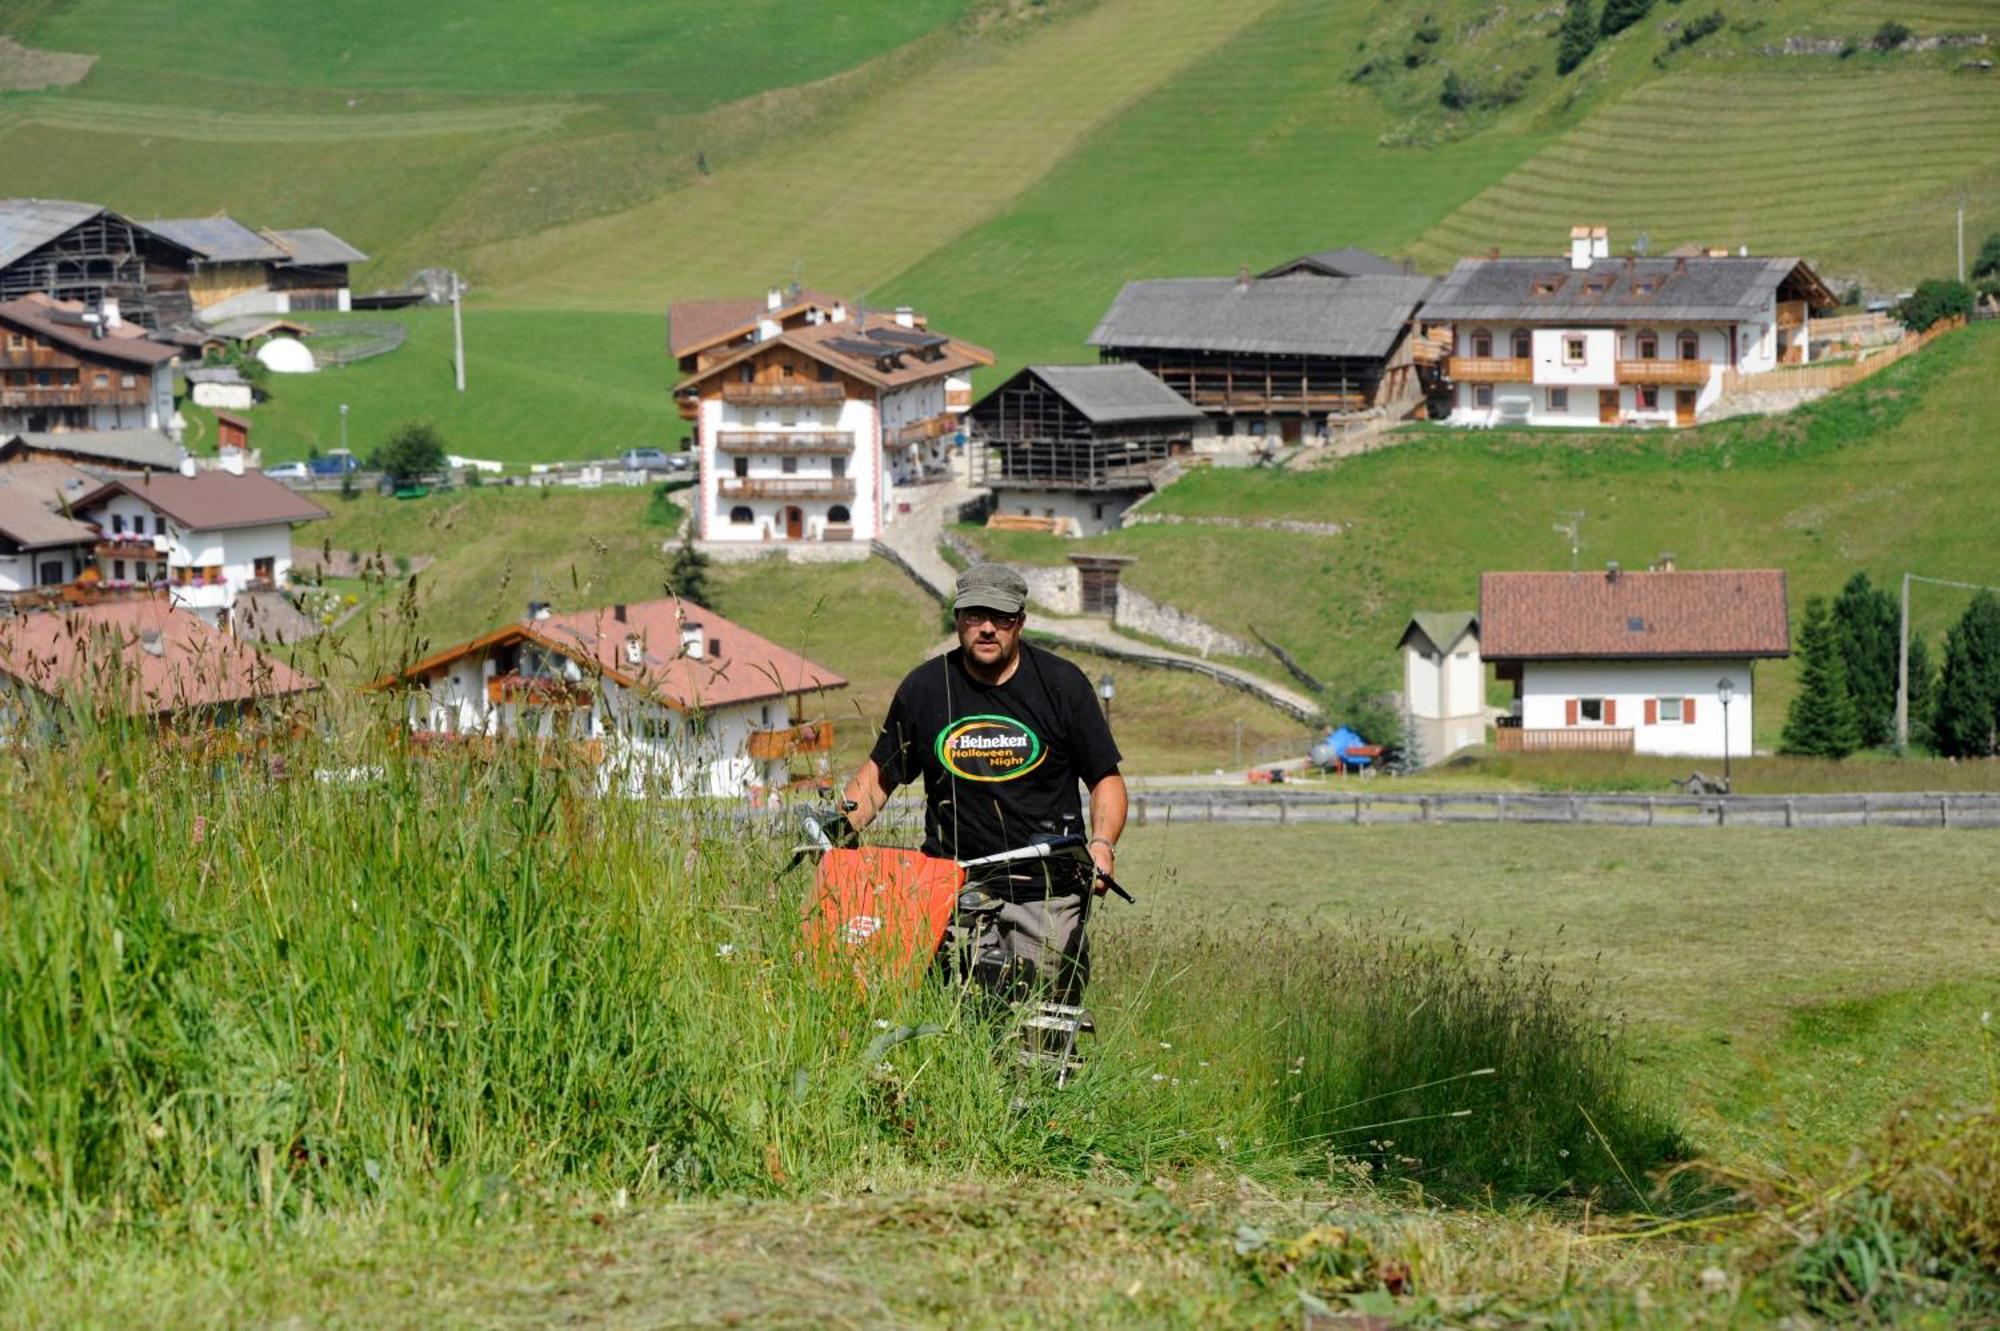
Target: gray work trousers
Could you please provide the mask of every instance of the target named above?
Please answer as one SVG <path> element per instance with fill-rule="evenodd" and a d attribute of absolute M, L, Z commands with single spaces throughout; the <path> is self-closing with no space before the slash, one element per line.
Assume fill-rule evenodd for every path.
<path fill-rule="evenodd" d="M 1033 998 L 1080 1005 L 1089 974 L 1088 919 L 1092 897 L 1088 887 L 1080 891 L 1046 895 L 992 894 L 972 887 L 961 893 L 941 954 L 956 976 L 968 978 L 994 997 L 1013 1003 Z"/>

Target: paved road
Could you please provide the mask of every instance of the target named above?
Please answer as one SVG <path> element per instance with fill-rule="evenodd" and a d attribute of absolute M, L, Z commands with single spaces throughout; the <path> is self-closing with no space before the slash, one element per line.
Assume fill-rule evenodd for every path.
<path fill-rule="evenodd" d="M 1103 619 L 1059 617 L 1038 613 L 1030 631 L 1058 643 L 1131 662 L 1197 673 L 1252 695 L 1302 721 L 1316 724 L 1322 713 L 1318 703 L 1307 695 L 1246 671 L 1129 637 Z M 939 545 L 945 523 L 955 521 L 959 508 L 980 493 L 955 476 L 951 481 L 907 490 L 912 512 L 895 516 L 880 542 L 916 581 L 942 602 L 956 581 L 956 571 L 940 556 Z"/>

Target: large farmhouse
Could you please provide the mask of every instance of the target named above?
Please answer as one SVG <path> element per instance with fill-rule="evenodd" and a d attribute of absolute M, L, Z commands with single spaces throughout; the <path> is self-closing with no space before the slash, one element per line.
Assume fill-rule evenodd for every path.
<path fill-rule="evenodd" d="M 996 514 L 1042 519 L 1064 535 L 1091 536 L 1117 527 L 1124 511 L 1151 488 L 1172 458 L 1191 452 L 1193 435 L 1206 424 L 1202 413 L 1139 366 L 1127 364 L 1030 366 L 981 398 L 968 414 L 976 444 L 972 482 L 992 490 Z"/>
<path fill-rule="evenodd" d="M 189 269 L 196 256 L 184 246 L 98 204 L 11 197 L 0 201 L 0 302 L 37 294 L 59 301 L 74 301 L 94 310 L 108 301 L 123 311 L 124 318 L 145 328 L 164 328 L 192 317 L 187 291 Z"/>
<path fill-rule="evenodd" d="M 1416 311 L 1433 284 L 1429 277 L 1373 271 L 1387 262 L 1358 251 L 1330 251 L 1298 258 L 1259 277 L 1146 280 L 1127 283 L 1090 336 L 1102 359 L 1140 365 L 1209 417 L 1217 434 L 1273 435 L 1291 441 L 1327 434 L 1329 423 L 1377 410 L 1399 417 L 1422 395 L 1413 356 Z"/>
<path fill-rule="evenodd" d="M 1834 298 L 1811 268 L 1797 257 L 1757 258 L 1708 251 L 1662 257 L 1611 257 L 1605 227 L 1576 227 L 1567 258 L 1497 257 L 1462 260 L 1424 303 L 1423 321 L 1452 328 L 1455 354 L 1447 362 L 1453 425 L 1692 425 L 1722 399 L 1727 373 L 1754 373 L 1809 359 L 1811 316 L 1834 305 Z"/>
<path fill-rule="evenodd" d="M 107 298 L 92 306 L 35 293 L 0 303 L 0 438 L 17 433 L 80 430 L 166 430 L 173 420 L 173 366 L 178 349 L 147 337 L 144 330 L 123 321 L 117 299 Z"/>
<path fill-rule="evenodd" d="M 1480 597 L 1481 650 L 1501 681 L 1514 684 L 1517 713 L 1503 722 L 1496 735 L 1501 751 L 1588 750 L 1707 756 L 1751 752 L 1755 662 L 1790 654 L 1785 574 L 1776 570 L 1678 571 L 1665 559 L 1655 571 L 1623 572 L 1614 564 L 1603 572 L 1490 572 L 1482 575 Z"/>
<path fill-rule="evenodd" d="M 411 690 L 407 717 L 413 731 L 440 741 L 466 736 L 583 745 L 598 762 L 606 791 L 731 797 L 782 788 L 791 780 L 791 763 L 801 757 L 823 763 L 833 747 L 831 722 L 799 719 L 808 695 L 845 687 L 844 678 L 692 602 L 664 599 L 557 615 L 536 602 L 526 618 L 439 652 L 374 686 Z"/>
<path fill-rule="evenodd" d="M 929 330 L 922 318 L 903 308 L 888 316 L 851 314 L 844 306 L 786 305 L 776 290 L 750 328 L 711 328 L 709 342 L 679 342 L 678 361 L 697 366 L 675 389 L 683 417 L 695 422 L 700 475 L 697 533 L 712 543 L 867 542 L 876 538 L 894 513 L 896 491 L 944 473 L 959 425 L 947 393 L 976 366 L 993 363 L 990 351 Z"/>

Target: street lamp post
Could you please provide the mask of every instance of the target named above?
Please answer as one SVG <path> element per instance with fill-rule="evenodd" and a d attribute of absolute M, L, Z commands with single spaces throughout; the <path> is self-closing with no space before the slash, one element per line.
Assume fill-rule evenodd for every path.
<path fill-rule="evenodd" d="M 340 429 L 340 446 L 344 455 L 348 450 L 348 424 L 349 404 L 342 403 L 338 406 Z"/>
<path fill-rule="evenodd" d="M 1107 723 L 1111 720 L 1112 702 L 1115 695 L 1115 686 L 1111 673 L 1107 670 L 1098 681 L 1097 690 L 1099 695 L 1103 702 Z"/>
<path fill-rule="evenodd" d="M 1734 685 L 1732 678 L 1724 677 L 1718 681 L 1716 687 L 1717 695 L 1723 710 L 1724 732 L 1723 736 L 1725 765 L 1724 778 L 1725 793 L 1731 790 L 1731 761 L 1729 715 L 1729 707 L 1733 699 Z"/>

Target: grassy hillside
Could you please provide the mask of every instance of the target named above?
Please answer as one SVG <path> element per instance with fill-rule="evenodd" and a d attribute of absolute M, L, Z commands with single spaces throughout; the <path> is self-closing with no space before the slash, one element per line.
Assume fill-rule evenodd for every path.
<path fill-rule="evenodd" d="M 1787 570 L 1794 618 L 1809 594 L 1832 595 L 1857 568 L 1891 587 L 1905 570 L 1965 581 L 2000 581 L 1992 538 L 1992 496 L 2000 491 L 2000 462 L 1985 442 L 2000 425 L 2000 402 L 1991 389 L 2000 368 L 2000 327 L 1980 325 L 1790 419 L 1718 423 L 1685 433 L 1458 432 L 1435 428 L 1391 448 L 1312 473 L 1207 470 L 1192 474 L 1155 500 L 1157 512 L 1341 522 L 1341 536 L 1154 525 L 1100 537 L 1084 545 L 1138 557 L 1123 577 L 1143 591 L 1239 633 L 1263 629 L 1335 686 L 1393 681 L 1395 640 L 1412 610 L 1473 608 L 1482 569 L 1564 568 L 1568 542 L 1551 527 L 1568 512 L 1583 510 L 1582 566 L 1643 568 L 1662 551 L 1674 551 L 1686 567 L 1771 566 Z M 1791 661 L 1759 664 L 1756 723 L 1761 742 L 1774 741 L 1794 684 Z M 1033 563 L 1058 563 L 1074 543 L 981 530 L 967 533 L 999 553 Z M 1963 594 L 1930 588 L 1915 600 L 1915 625 L 1935 639 L 1962 608 Z"/>
<path fill-rule="evenodd" d="M 504 309 L 473 303 L 464 312 L 468 391 L 460 395 L 453 384 L 451 311 L 425 308 L 361 318 L 401 322 L 411 333 L 404 346 L 387 355 L 306 376 L 270 376 L 264 386 L 270 398 L 254 411 L 254 440 L 269 462 L 303 458 L 314 447 L 324 451 L 340 444 L 340 405 L 348 403 L 348 445 L 363 457 L 403 423 L 424 420 L 436 425 L 451 453 L 518 463 L 563 458 L 605 458 L 637 446 L 677 447 L 686 430 L 671 400 L 663 314 L 582 313 Z M 343 321 L 337 317 L 309 316 L 315 327 L 331 332 Z"/>

